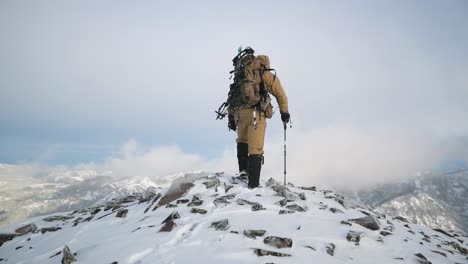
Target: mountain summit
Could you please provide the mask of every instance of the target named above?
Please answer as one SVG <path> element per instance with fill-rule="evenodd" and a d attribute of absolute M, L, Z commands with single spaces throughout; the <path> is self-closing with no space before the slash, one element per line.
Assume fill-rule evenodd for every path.
<path fill-rule="evenodd" d="M 261 183 L 264 187 L 251 190 L 247 188 L 244 178 L 220 173 L 192 173 L 175 180 L 169 188 L 163 189 L 150 188 L 144 192 L 115 199 L 77 211 L 32 218 L 20 224 L 0 228 L 0 263 L 93 263 L 282 263 L 463 263 L 467 263 L 468 236 L 455 232 L 448 232 L 410 223 L 403 217 L 380 214 L 354 203 L 336 192 L 305 187 L 285 186 L 271 179 Z"/>

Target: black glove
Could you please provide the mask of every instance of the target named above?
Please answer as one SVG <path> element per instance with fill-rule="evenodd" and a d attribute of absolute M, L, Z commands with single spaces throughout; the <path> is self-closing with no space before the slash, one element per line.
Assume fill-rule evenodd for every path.
<path fill-rule="evenodd" d="M 290 120 L 290 114 L 286 112 L 285 113 L 281 112 L 280 115 L 281 113 L 281 119 L 283 122 L 284 123 L 288 123 Z"/>
<path fill-rule="evenodd" d="M 236 125 L 235 121 L 234 116 L 230 115 L 228 115 L 228 128 L 231 130 L 236 131 Z"/>

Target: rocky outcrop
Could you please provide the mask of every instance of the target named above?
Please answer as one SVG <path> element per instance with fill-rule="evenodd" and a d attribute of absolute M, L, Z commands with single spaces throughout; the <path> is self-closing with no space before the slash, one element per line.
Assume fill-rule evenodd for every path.
<path fill-rule="evenodd" d="M 212 223 L 210 227 L 214 227 L 217 230 L 222 231 L 226 231 L 229 227 L 229 220 L 227 219 L 222 219 L 224 220 L 217 221 Z"/>
<path fill-rule="evenodd" d="M 348 221 L 353 222 L 374 231 L 379 230 L 380 228 L 379 222 L 372 216 L 368 216 L 364 217 L 355 219 L 348 219 Z"/>
<path fill-rule="evenodd" d="M 0 233 L 0 246 L 4 245 L 2 244 L 4 243 L 11 240 L 17 236 L 17 234 L 9 233 L 11 234 L 6 233 L 2 233 L 1 235 Z"/>
<path fill-rule="evenodd" d="M 50 216 L 43 219 L 43 221 L 47 222 L 60 221 L 66 221 L 74 218 L 74 216 L 72 215 L 58 215 L 54 216 Z"/>
<path fill-rule="evenodd" d="M 279 237 L 275 236 L 269 236 L 265 238 L 263 242 L 268 245 L 274 247 L 279 248 L 283 248 L 292 247 L 293 242 L 292 239 L 288 238 Z"/>
<path fill-rule="evenodd" d="M 276 252 L 271 251 L 262 249 L 254 249 L 254 254 L 255 254 L 260 257 L 263 256 L 267 256 L 284 257 L 291 257 L 292 255 L 284 253 Z"/>
<path fill-rule="evenodd" d="M 55 232 L 62 229 L 61 227 L 48 227 L 44 228 L 41 228 L 40 232 L 43 234 L 47 232 Z"/>
<path fill-rule="evenodd" d="M 76 257 L 73 255 L 70 249 L 66 244 L 63 249 L 62 254 L 63 255 L 61 263 L 64 264 L 70 264 L 77 261 Z"/>
<path fill-rule="evenodd" d="M 37 230 L 37 226 L 33 223 L 32 224 L 28 224 L 19 228 L 15 230 L 15 233 L 19 235 L 23 235 L 31 232 L 35 232 Z"/>
<path fill-rule="evenodd" d="M 247 237 L 254 239 L 256 239 L 256 237 L 262 237 L 266 232 L 266 230 L 244 230 L 243 234 Z"/>

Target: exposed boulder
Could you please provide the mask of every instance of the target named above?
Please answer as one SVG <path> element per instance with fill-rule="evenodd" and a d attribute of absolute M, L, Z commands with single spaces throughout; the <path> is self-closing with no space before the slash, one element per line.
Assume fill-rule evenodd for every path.
<path fill-rule="evenodd" d="M 291 257 L 292 255 L 284 253 L 276 252 L 271 251 L 262 249 L 254 249 L 254 253 L 258 256 L 260 257 L 263 256 L 267 256 L 284 257 Z"/>
<path fill-rule="evenodd" d="M 203 209 L 197 208 L 192 208 L 190 212 L 196 214 L 206 214 L 207 212 L 208 211 Z"/>
<path fill-rule="evenodd" d="M 173 181 L 173 182 L 163 197 L 161 198 L 155 208 L 163 206 L 171 202 L 180 198 L 188 193 L 190 189 L 194 186 L 193 180 L 188 177 L 190 175 L 186 175 L 186 177 L 185 177 L 179 178 Z"/>
<path fill-rule="evenodd" d="M 207 190 L 208 189 L 219 186 L 220 182 L 221 181 L 217 178 L 213 179 L 212 179 L 208 181 L 202 183 L 206 186 Z"/>
<path fill-rule="evenodd" d="M 17 229 L 14 231 L 19 235 L 23 235 L 31 232 L 35 232 L 37 230 L 37 226 L 33 223 L 32 224 L 28 224 Z"/>
<path fill-rule="evenodd" d="M 243 234 L 247 237 L 251 238 L 256 239 L 256 237 L 262 237 L 266 232 L 266 230 L 244 230 Z"/>
<path fill-rule="evenodd" d="M 379 233 L 383 236 L 393 235 L 391 234 L 393 233 L 386 230 L 383 230 Z"/>
<path fill-rule="evenodd" d="M 227 195 L 216 198 L 213 202 L 215 205 L 224 204 L 230 204 L 230 200 L 234 199 L 236 195 L 237 194 L 229 194 L 231 195 Z"/>
<path fill-rule="evenodd" d="M 306 200 L 306 196 L 304 192 L 300 193 L 299 194 L 299 198 L 302 200 Z"/>
<path fill-rule="evenodd" d="M 296 204 L 291 204 L 293 205 L 288 205 L 285 207 L 286 209 L 300 212 L 304 212 L 306 211 L 305 208 L 302 207 Z"/>
<path fill-rule="evenodd" d="M 70 215 L 62 216 L 64 215 L 56 215 L 54 216 L 50 216 L 43 219 L 43 221 L 47 222 L 60 221 L 64 221 L 69 220 L 74 218 L 74 216 Z"/>
<path fill-rule="evenodd" d="M 227 219 L 222 219 L 224 220 L 217 221 L 212 223 L 210 227 L 214 227 L 216 230 L 225 231 L 229 228 L 229 220 Z"/>
<path fill-rule="evenodd" d="M 272 178 L 271 178 L 266 182 L 265 186 L 268 187 L 270 187 L 277 184 L 277 182 Z"/>
<path fill-rule="evenodd" d="M 53 232 L 63 229 L 60 227 L 48 227 L 44 228 L 41 228 L 40 232 L 43 234 L 47 232 Z"/>
<path fill-rule="evenodd" d="M 430 260 L 429 262 L 428 260 L 423 254 L 419 253 L 415 254 L 415 255 L 417 258 L 418 263 L 421 264 L 431 264 Z"/>
<path fill-rule="evenodd" d="M 4 245 L 2 244 L 8 241 L 13 239 L 13 238 L 17 236 L 17 234 L 9 233 L 0 233 L 0 246 Z"/>
<path fill-rule="evenodd" d="M 265 238 L 263 242 L 268 245 L 271 246 L 278 248 L 281 248 L 292 247 L 293 242 L 292 239 L 288 238 L 279 237 L 275 236 L 269 236 Z"/>
<path fill-rule="evenodd" d="M 145 209 L 144 213 L 146 213 L 161 197 L 162 196 L 161 193 L 158 193 L 152 200 L 149 206 Z M 154 207 L 153 212 L 156 208 L 158 207 Z"/>
<path fill-rule="evenodd" d="M 297 211 L 285 210 L 281 210 L 280 209 L 279 214 L 291 214 L 296 212 Z"/>
<path fill-rule="evenodd" d="M 232 187 L 233 189 L 233 185 L 229 185 L 225 183 L 224 184 L 225 193 L 227 193 Z"/>
<path fill-rule="evenodd" d="M 122 218 L 125 218 L 126 217 L 128 213 L 128 209 L 121 209 L 117 212 L 116 217 Z"/>
<path fill-rule="evenodd" d="M 165 223 L 164 226 L 163 225 L 159 231 L 160 232 L 170 232 L 178 225 L 173 221 L 175 220 L 171 219 L 162 223 Z"/>
<path fill-rule="evenodd" d="M 178 200 L 177 200 L 176 204 L 183 204 L 188 203 L 191 201 L 188 199 L 180 199 Z"/>
<path fill-rule="evenodd" d="M 193 196 L 191 201 L 187 206 L 191 207 L 195 206 L 199 206 L 203 204 L 203 199 L 202 201 L 199 194 L 197 194 Z"/>
<path fill-rule="evenodd" d="M 354 219 L 348 219 L 348 221 L 353 222 L 374 231 L 379 230 L 380 228 L 379 222 L 372 216 L 365 216 L 365 217 Z"/>
<path fill-rule="evenodd" d="M 63 257 L 62 258 L 61 263 L 64 264 L 69 264 L 77 261 L 76 257 L 73 255 L 70 249 L 67 245 L 65 245 L 62 252 Z"/>
<path fill-rule="evenodd" d="M 163 224 L 169 221 L 176 220 L 174 219 L 179 219 L 180 217 L 179 213 L 176 211 L 172 212 L 162 223 Z"/>
<path fill-rule="evenodd" d="M 342 210 L 332 207 L 328 209 L 330 210 L 330 211 L 334 213 L 339 213 L 343 214 L 344 212 Z"/>
<path fill-rule="evenodd" d="M 283 199 L 275 203 L 276 204 L 282 206 L 282 207 L 286 205 L 288 201 L 286 198 Z"/>
<path fill-rule="evenodd" d="M 347 235 L 346 239 L 351 242 L 355 242 L 357 246 L 359 244 L 362 232 L 361 234 L 361 232 L 349 231 Z"/>

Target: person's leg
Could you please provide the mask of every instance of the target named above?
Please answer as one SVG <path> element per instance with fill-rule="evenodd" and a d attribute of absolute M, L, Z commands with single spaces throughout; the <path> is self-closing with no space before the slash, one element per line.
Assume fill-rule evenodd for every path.
<path fill-rule="evenodd" d="M 252 123 L 248 126 L 248 143 L 249 153 L 248 164 L 249 184 L 249 188 L 255 188 L 259 186 L 261 167 L 263 163 L 263 157 L 264 149 L 263 151 L 264 143 L 264 139 L 266 127 L 266 120 L 262 115 L 262 119 L 258 120 L 256 126 Z"/>
<path fill-rule="evenodd" d="M 237 121 L 236 119 L 237 131 L 237 154 L 239 171 L 240 173 L 245 172 L 243 173 L 247 174 L 248 160 L 248 126 L 249 122 L 248 118 L 242 117 L 239 116 Z"/>

